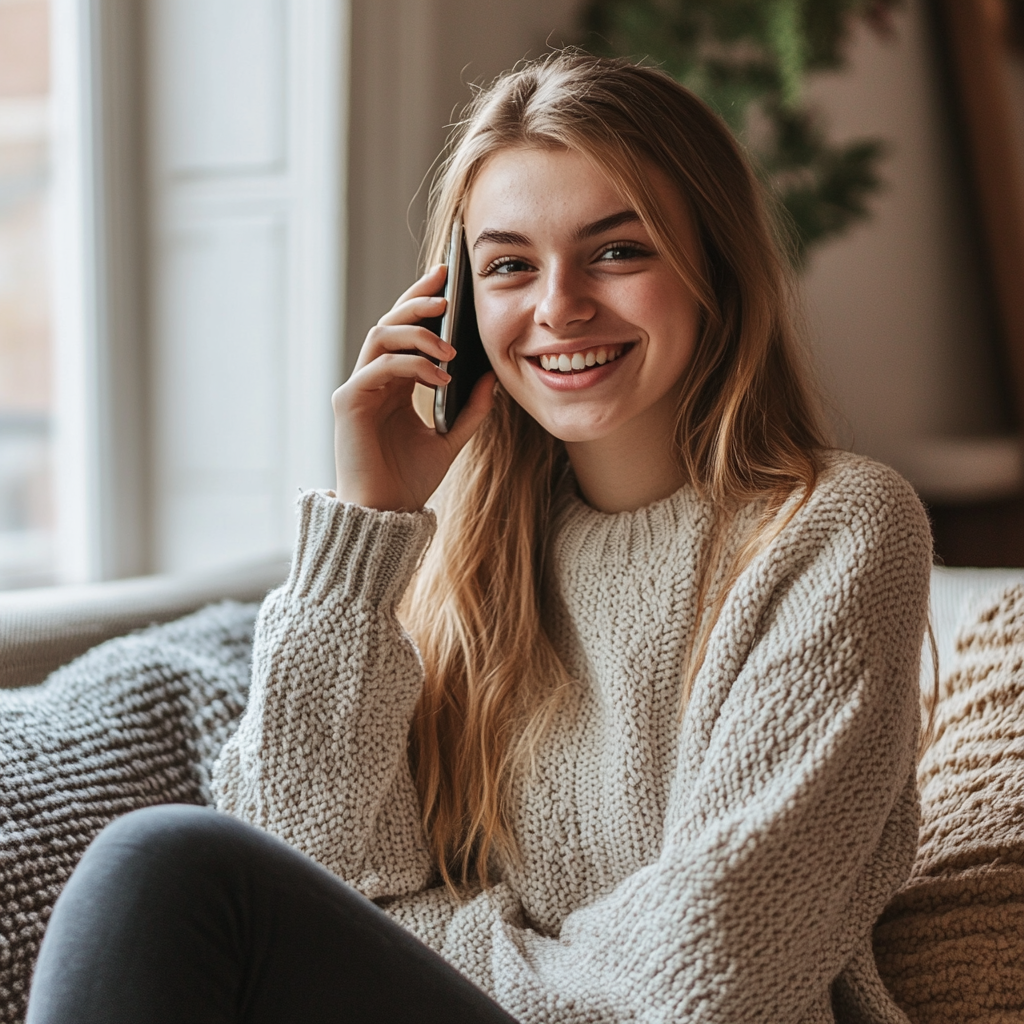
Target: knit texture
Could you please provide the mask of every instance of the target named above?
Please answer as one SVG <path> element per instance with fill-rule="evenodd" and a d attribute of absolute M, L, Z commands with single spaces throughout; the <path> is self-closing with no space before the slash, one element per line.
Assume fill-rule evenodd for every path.
<path fill-rule="evenodd" d="M 918 666 L 927 607 L 931 548 L 927 519 L 909 486 L 888 468 L 849 455 L 829 456 L 818 487 L 781 534 L 744 572 L 726 599 L 682 724 L 678 715 L 687 641 L 695 627 L 695 569 L 712 530 L 712 509 L 690 487 L 638 511 L 604 515 L 571 497 L 551 535 L 555 611 L 544 624 L 575 683 L 538 746 L 533 772 L 518 784 L 512 822 L 522 858 L 491 888 L 458 902 L 436 885 L 407 758 L 407 733 L 422 682 L 421 660 L 394 611 L 434 530 L 433 513 L 380 513 L 306 493 L 292 573 L 263 604 L 255 633 L 252 693 L 245 715 L 214 771 L 218 806 L 281 836 L 369 895 L 525 1023 L 720 1022 L 906 1022 L 880 982 L 870 948 L 873 922 L 910 873 L 917 844 Z M 756 521 L 756 504 L 738 515 L 728 537 L 734 549 Z"/>
<path fill-rule="evenodd" d="M 31 974 L 45 927 L 59 892 L 94 836 L 114 818 L 135 809 L 161 803 L 209 803 L 210 768 L 244 708 L 248 684 L 252 630 L 257 606 L 223 603 L 169 624 L 104 643 L 32 688 L 0 693 L 0 1022 L 24 1019 Z"/>
<path fill-rule="evenodd" d="M 922 826 L 920 849 L 910 880 L 888 907 L 875 932 L 875 946 L 880 972 L 914 1024 L 960 1024 L 1020 1021 L 1024 1010 L 1024 588 L 1016 585 L 990 598 L 958 635 L 952 670 L 943 683 L 937 714 L 936 740 L 921 761 Z"/>

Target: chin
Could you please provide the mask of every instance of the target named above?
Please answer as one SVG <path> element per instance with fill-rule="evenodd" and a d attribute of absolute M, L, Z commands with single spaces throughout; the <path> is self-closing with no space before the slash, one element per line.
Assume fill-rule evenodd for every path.
<path fill-rule="evenodd" d="M 616 425 L 603 419 L 596 422 L 574 420 L 569 422 L 559 421 L 550 421 L 542 417 L 534 416 L 538 423 L 549 433 L 556 438 L 566 443 L 583 443 L 597 441 L 606 437 L 614 431 Z"/>

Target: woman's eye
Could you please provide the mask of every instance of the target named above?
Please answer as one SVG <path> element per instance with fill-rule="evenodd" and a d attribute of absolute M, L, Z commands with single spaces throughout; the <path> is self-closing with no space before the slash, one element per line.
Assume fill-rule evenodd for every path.
<path fill-rule="evenodd" d="M 494 275 L 504 275 L 531 270 L 532 268 L 529 264 L 522 260 L 514 257 L 502 257 L 489 264 L 482 272 L 483 276 Z"/>
<path fill-rule="evenodd" d="M 649 255 L 647 249 L 635 244 L 612 243 L 602 250 L 598 257 L 600 261 L 614 262 L 634 259 Z"/>

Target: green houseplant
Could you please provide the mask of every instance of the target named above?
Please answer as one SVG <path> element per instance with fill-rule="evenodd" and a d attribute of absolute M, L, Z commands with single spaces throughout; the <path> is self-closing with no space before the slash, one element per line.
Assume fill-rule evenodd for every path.
<path fill-rule="evenodd" d="M 839 145 L 829 140 L 827 128 L 803 100 L 803 83 L 808 72 L 842 68 L 846 43 L 855 21 L 867 21 L 879 31 L 888 30 L 890 13 L 900 0 L 591 0 L 583 9 L 584 46 L 593 52 L 645 58 L 659 65 L 717 109 L 746 147 L 791 222 L 793 260 L 800 266 L 812 246 L 845 231 L 850 224 L 869 215 L 868 198 L 882 186 L 878 167 L 884 155 L 884 143 L 877 139 L 861 139 Z"/>

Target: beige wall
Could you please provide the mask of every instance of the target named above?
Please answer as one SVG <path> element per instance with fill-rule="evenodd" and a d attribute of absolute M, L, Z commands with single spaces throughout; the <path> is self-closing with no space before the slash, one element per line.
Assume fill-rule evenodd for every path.
<path fill-rule="evenodd" d="M 819 76 L 809 94 L 827 116 L 838 138 L 875 135 L 888 140 L 891 154 L 883 166 L 887 189 L 873 201 L 874 218 L 815 253 L 805 281 L 811 329 L 825 382 L 845 420 L 840 432 L 856 447 L 914 475 L 915 452 L 923 439 L 996 433 L 1007 427 L 1007 402 L 997 386 L 999 375 L 963 186 L 954 158 L 948 116 L 921 0 L 912 0 L 897 14 L 894 36 L 884 40 L 864 29 L 856 34 L 848 73 Z"/>
<path fill-rule="evenodd" d="M 983 296 L 976 254 L 921 0 L 910 0 L 896 16 L 893 37 L 883 40 L 865 29 L 855 34 L 849 71 L 817 77 L 809 86 L 809 99 L 820 109 L 838 139 L 877 135 L 890 142 L 885 191 L 873 201 L 874 218 L 814 254 L 805 282 L 810 337 L 843 442 L 915 475 L 919 445 L 932 439 L 1004 432 L 1008 422 Z M 421 225 L 422 203 L 414 203 L 406 225 L 407 207 L 443 138 L 442 126 L 455 106 L 468 96 L 462 82 L 489 77 L 550 38 L 558 42 L 578 5 L 574 0 L 524 0 L 516 5 L 493 0 L 355 0 L 354 9 L 353 113 L 348 338 L 350 360 L 368 327 L 412 278 L 417 251 L 410 232 Z M 442 31 L 442 10 L 449 15 L 450 30 Z"/>

